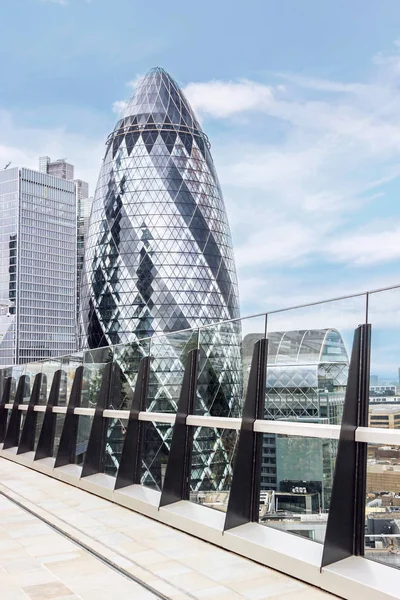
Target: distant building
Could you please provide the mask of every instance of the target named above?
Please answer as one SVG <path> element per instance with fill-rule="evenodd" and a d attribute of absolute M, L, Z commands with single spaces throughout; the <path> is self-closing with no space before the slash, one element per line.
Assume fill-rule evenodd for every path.
<path fill-rule="evenodd" d="M 5 365 L 25 363 L 48 357 L 72 353 L 76 348 L 75 316 L 76 308 L 76 191 L 74 182 L 33 170 L 17 167 L 0 171 L 0 303 L 1 307 L 0 326 L 0 364 Z"/>
<path fill-rule="evenodd" d="M 375 427 L 395 429 L 400 429 L 400 406 L 392 405 L 384 405 L 376 405 L 370 406 L 369 411 L 369 427 Z"/>
<path fill-rule="evenodd" d="M 62 179 L 69 180 L 74 180 L 74 167 L 71 163 L 67 163 L 65 159 L 59 159 L 52 162 L 48 156 L 44 156 L 39 158 L 39 171 Z"/>
<path fill-rule="evenodd" d="M 379 379 L 378 375 L 370 375 L 370 386 L 377 386 L 378 384 Z"/>
<path fill-rule="evenodd" d="M 89 187 L 88 183 L 80 179 L 74 179 L 74 166 L 66 161 L 66 159 L 59 159 L 52 162 L 49 156 L 39 157 L 39 171 L 67 180 L 73 181 L 75 185 L 76 199 L 77 233 L 77 294 L 76 298 L 77 306 L 77 315 L 79 314 L 80 302 L 81 277 L 84 259 L 84 253 L 85 243 L 90 215 L 92 202 L 93 199 L 89 197 Z"/>

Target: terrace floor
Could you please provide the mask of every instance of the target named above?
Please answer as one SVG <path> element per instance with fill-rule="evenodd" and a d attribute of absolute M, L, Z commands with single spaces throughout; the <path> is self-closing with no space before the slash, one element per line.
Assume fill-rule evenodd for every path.
<path fill-rule="evenodd" d="M 146 517 L 13 462 L 0 457 L 0 600 L 74 600 L 118 600 L 123 598 L 141 600 L 157 598 L 172 600 L 264 600 L 328 600 L 332 595 L 171 528 Z"/>

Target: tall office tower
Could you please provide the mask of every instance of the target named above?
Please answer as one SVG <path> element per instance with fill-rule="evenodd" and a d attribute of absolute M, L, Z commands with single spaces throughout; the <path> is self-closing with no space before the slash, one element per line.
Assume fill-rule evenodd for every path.
<path fill-rule="evenodd" d="M 92 201 L 89 197 L 89 187 L 88 183 L 80 179 L 74 179 L 74 166 L 63 159 L 59 159 L 52 162 L 48 156 L 39 157 L 39 171 L 67 180 L 71 180 L 75 183 L 77 215 L 77 296 L 76 300 L 77 304 L 77 315 L 79 314 L 80 300 L 81 278 L 84 256 L 84 249 Z"/>
<path fill-rule="evenodd" d="M 47 357 L 54 357 L 73 352 L 76 347 L 75 322 L 76 300 L 76 194 L 74 182 L 24 168 L 12 168 L 0 171 L 0 303 L 2 310 L 0 341 L 0 364 L 24 363 Z"/>
<path fill-rule="evenodd" d="M 125 114 L 107 140 L 106 151 L 94 198 L 87 240 L 82 282 L 81 322 L 82 326 L 82 345 L 91 348 L 129 342 L 141 352 L 139 341 L 147 337 L 206 325 L 239 317 L 238 289 L 230 231 L 220 186 L 210 152 L 210 145 L 188 102 L 174 80 L 163 69 L 155 68 L 141 79 L 126 107 Z M 225 415 L 237 414 L 241 393 L 240 324 L 236 323 L 201 331 L 199 344 L 202 352 L 196 412 Z M 187 351 L 198 343 L 183 334 L 152 342 L 152 374 L 149 403 L 150 410 L 175 411 L 177 404 L 177 372 L 181 374 Z M 229 439 L 224 446 L 223 436 L 211 435 L 207 438 L 200 428 L 195 433 L 192 476 L 192 489 L 224 489 L 232 473 L 227 459 Z M 167 452 L 171 428 L 160 425 L 146 440 L 148 454 L 143 482 L 149 485 L 159 485 L 162 462 Z M 203 436 L 203 451 L 199 436 Z"/>

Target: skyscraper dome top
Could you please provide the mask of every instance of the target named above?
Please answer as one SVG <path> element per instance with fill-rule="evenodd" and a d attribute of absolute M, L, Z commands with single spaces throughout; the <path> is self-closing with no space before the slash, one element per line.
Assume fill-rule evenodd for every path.
<path fill-rule="evenodd" d="M 170 125 L 182 131 L 203 137 L 208 141 L 201 128 L 187 99 L 174 79 L 163 69 L 159 67 L 154 67 L 145 75 L 137 80 L 133 93 L 124 110 L 124 117 L 116 126 L 114 133 L 118 132 L 122 128 L 131 127 L 131 131 L 136 128 L 140 129 L 144 127 L 149 130 L 154 127 L 158 129 Z"/>

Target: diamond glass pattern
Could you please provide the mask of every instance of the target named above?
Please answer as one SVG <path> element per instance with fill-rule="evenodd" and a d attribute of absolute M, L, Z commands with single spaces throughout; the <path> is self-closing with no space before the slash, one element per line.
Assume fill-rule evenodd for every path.
<path fill-rule="evenodd" d="M 94 348 L 116 344 L 134 343 L 144 338 L 202 326 L 239 317 L 238 287 L 229 226 L 220 187 L 210 152 L 210 145 L 186 99 L 174 80 L 163 69 L 155 68 L 139 81 L 121 119 L 107 140 L 106 151 L 95 194 L 87 237 L 82 280 L 80 324 L 82 347 Z M 219 397 L 218 408 L 227 416 L 237 413 L 242 378 L 240 343 L 241 333 L 240 324 L 227 326 L 227 335 L 223 336 L 219 330 L 211 329 L 207 337 L 206 352 L 208 357 L 223 356 L 223 371 L 213 373 L 215 388 L 223 388 L 224 398 Z M 154 346 L 152 369 L 151 399 L 149 411 L 175 411 L 177 399 L 175 380 L 182 375 L 187 353 L 194 345 L 189 340 L 177 345 L 176 337 L 167 335 L 162 353 Z M 156 427 L 158 433 L 151 444 L 168 447 L 170 435 Z M 210 409 L 210 397 L 202 399 L 198 390 L 200 405 L 205 412 Z M 143 480 L 153 480 L 149 469 Z M 226 480 L 230 477 L 228 465 Z"/>

